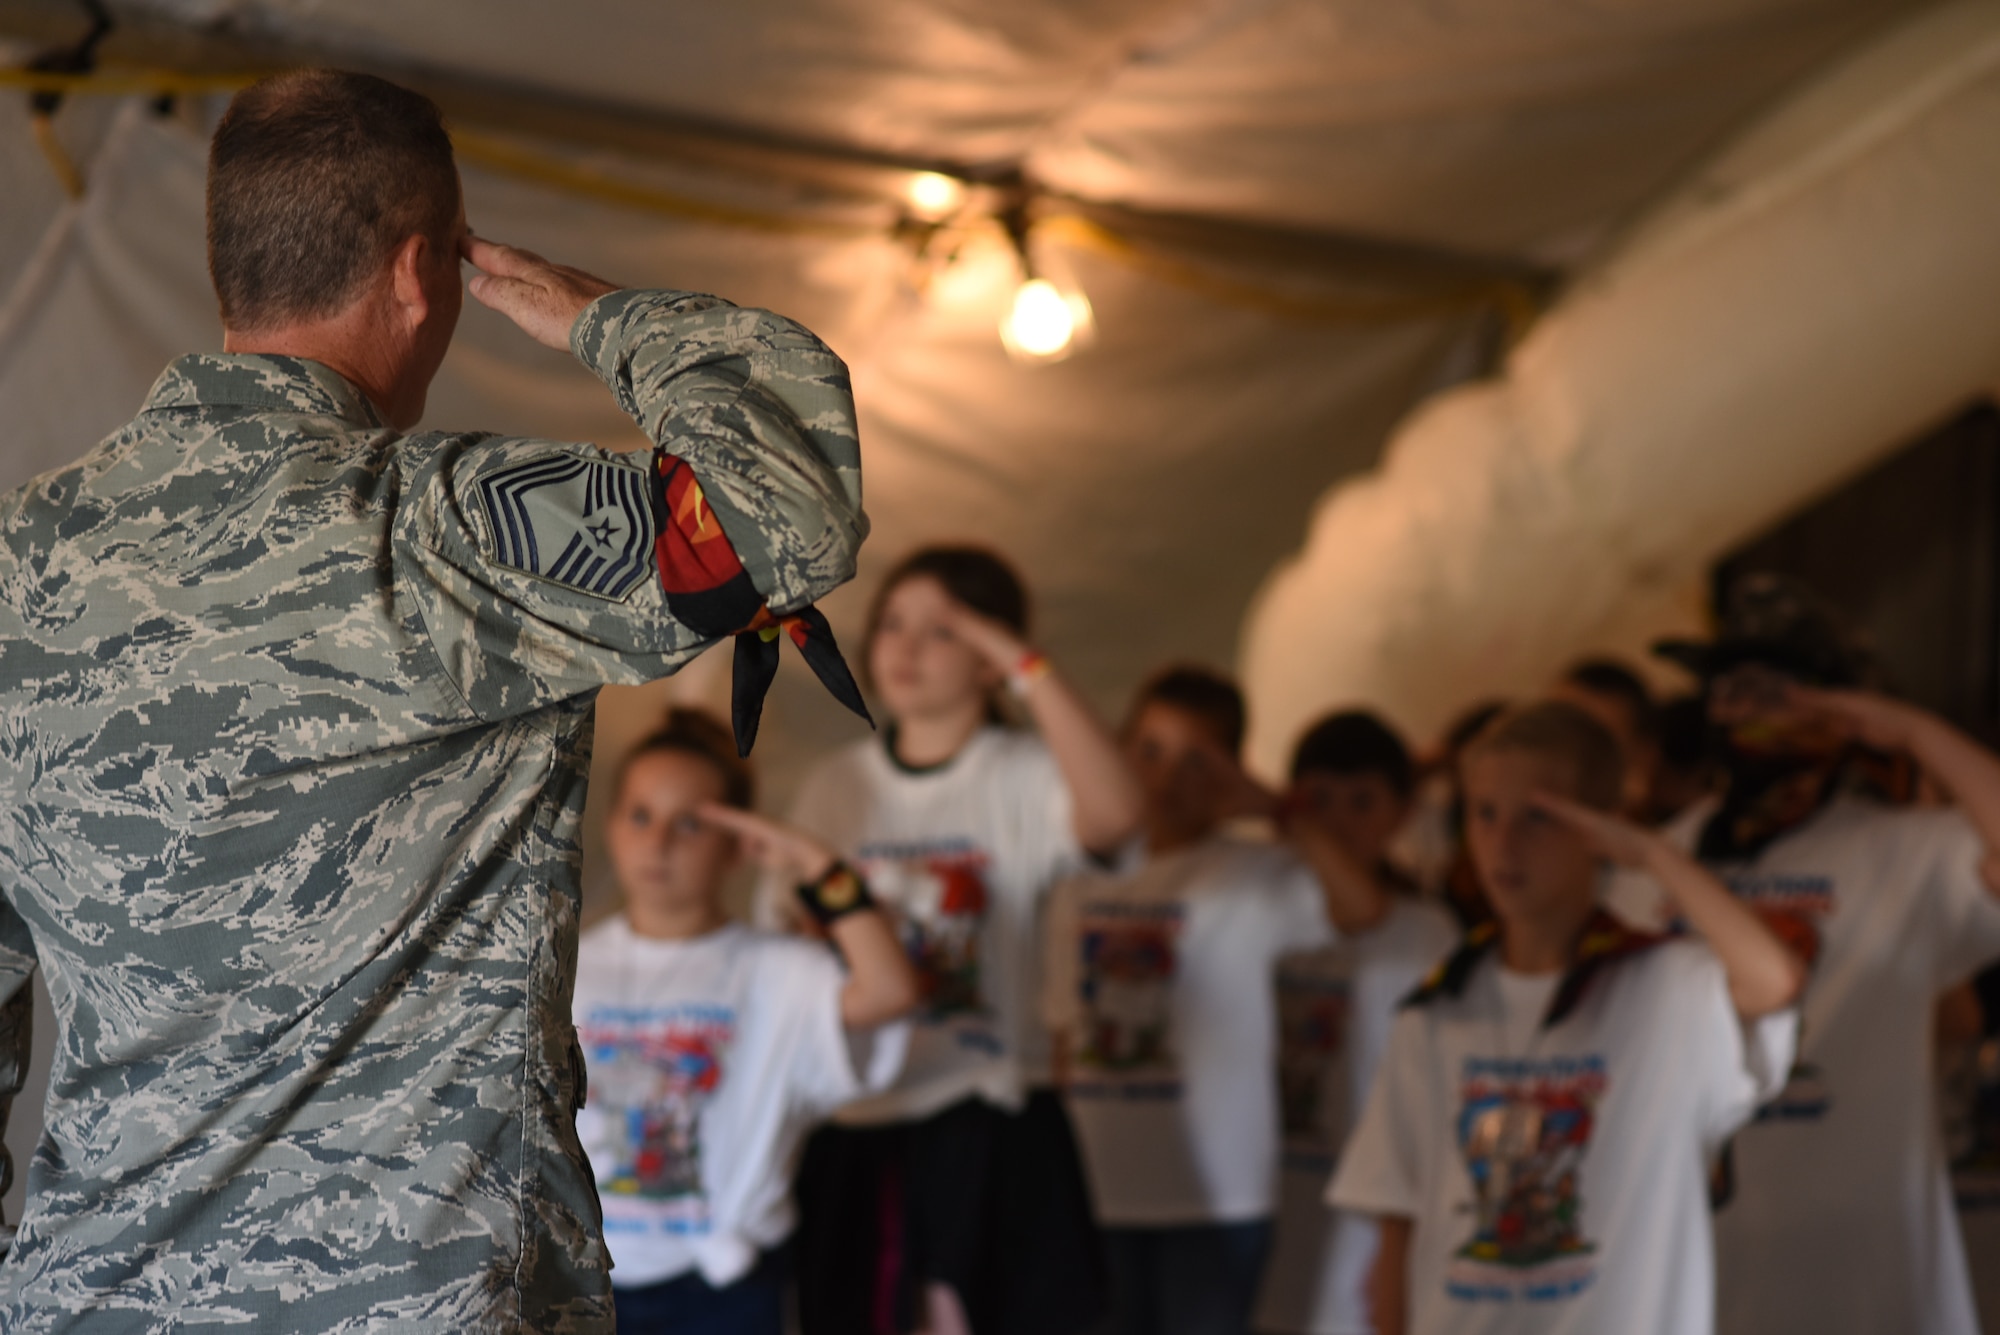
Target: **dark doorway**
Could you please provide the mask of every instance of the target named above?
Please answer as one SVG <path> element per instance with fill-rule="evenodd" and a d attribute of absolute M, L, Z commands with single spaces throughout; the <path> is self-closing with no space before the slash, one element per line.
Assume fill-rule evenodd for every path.
<path fill-rule="evenodd" d="M 1984 401 L 1732 554 L 1715 569 L 1717 591 L 1746 570 L 1773 570 L 1798 577 L 1842 610 L 1877 655 L 1888 688 L 1950 719 L 1991 745 L 2000 741 L 2000 523 L 2000 411 Z"/>

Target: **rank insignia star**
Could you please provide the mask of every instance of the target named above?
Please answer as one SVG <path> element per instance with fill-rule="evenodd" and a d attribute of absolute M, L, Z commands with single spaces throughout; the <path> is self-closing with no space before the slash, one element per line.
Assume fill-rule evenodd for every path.
<path fill-rule="evenodd" d="M 654 568 L 655 529 L 646 473 L 628 465 L 566 454 L 552 454 L 504 467 L 482 478 L 477 488 L 492 530 L 495 562 L 567 587 L 615 601 L 627 596 Z"/>

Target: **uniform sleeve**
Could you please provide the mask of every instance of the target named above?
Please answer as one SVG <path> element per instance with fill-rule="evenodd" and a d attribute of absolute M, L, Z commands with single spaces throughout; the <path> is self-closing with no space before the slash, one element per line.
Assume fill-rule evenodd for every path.
<path fill-rule="evenodd" d="M 1959 811 L 1899 812 L 1894 815 L 1926 894 L 1930 930 L 1936 952 L 1934 983 L 1938 990 L 1954 986 L 2000 957 L 2000 898 L 1987 885 L 1980 868 L 1988 853 L 1974 825 Z"/>
<path fill-rule="evenodd" d="M 604 684 L 641 682 L 670 673 L 723 635 L 745 628 L 761 608 L 776 617 L 798 610 L 851 578 L 865 529 L 852 397 L 844 364 L 807 330 L 781 317 L 690 294 L 626 290 L 603 297 L 578 318 L 571 344 L 658 448 L 660 455 L 623 455 L 591 445 L 490 437 L 418 437 L 407 443 L 406 494 L 397 524 L 397 570 L 444 668 L 474 711 L 489 719 L 517 714 Z M 663 505 L 654 494 L 655 468 L 669 458 L 687 471 Z M 702 571 L 737 571 L 729 588 L 692 588 Z"/>
<path fill-rule="evenodd" d="M 1723 967 L 1706 945 L 1690 938 L 1660 946 L 1659 966 L 1669 969 L 1669 1000 L 1660 1013 L 1679 1019 L 1682 1056 L 1679 1066 L 1695 1091 L 1699 1129 L 1705 1151 L 1712 1152 L 1751 1119 L 1757 1108 L 1779 1093 L 1792 1066 L 1798 1033 L 1798 1011 L 1792 1007 L 1747 1021 L 1736 1013 Z"/>
<path fill-rule="evenodd" d="M 1436 1095 L 1427 1071 L 1428 1040 L 1426 1015 L 1407 1008 L 1397 1016 L 1381 1066 L 1370 1089 L 1362 1116 L 1342 1152 L 1326 1198 L 1333 1207 L 1362 1214 L 1416 1218 L 1422 1211 L 1429 1166 L 1424 1160 L 1431 1147 L 1426 1136 L 1438 1113 L 1430 1104 Z"/>

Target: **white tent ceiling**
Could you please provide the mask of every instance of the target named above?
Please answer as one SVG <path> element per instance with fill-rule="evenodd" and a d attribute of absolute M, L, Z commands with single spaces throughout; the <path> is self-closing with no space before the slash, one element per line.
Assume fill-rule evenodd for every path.
<path fill-rule="evenodd" d="M 631 0 L 482 0 L 479 4 L 380 0 L 122 0 L 112 12 L 280 41 L 287 47 L 451 72 L 501 87 L 922 160 L 1019 166 L 1050 186 L 1094 199 L 1497 252 L 1566 256 L 1626 216 L 1790 85 L 1850 44 L 1919 7 L 1910 0 L 1209 0 L 737 0 L 725 5 Z M 55 22 L 67 0 L 14 0 L 10 7 Z"/>
<path fill-rule="evenodd" d="M 1336 480 L 1370 466 L 1392 424 L 1427 391 L 1482 369 L 1492 348 L 1492 311 L 1478 300 L 1434 300 L 1440 282 L 1527 264 L 1572 269 L 1757 110 L 1913 8 L 1910 0 L 1447 0 L 1016 0 L 739 0 L 735 3 L 333 0 L 114 0 L 106 62 L 207 67 L 308 57 L 403 72 L 438 91 L 464 128 L 558 134 L 549 154 L 687 197 L 864 229 L 771 234 L 628 207 L 469 165 L 474 224 L 632 281 L 704 287 L 801 316 L 854 363 L 866 424 L 872 570 L 918 541 L 955 536 L 995 542 L 1027 567 L 1041 595 L 1045 635 L 1107 705 L 1162 658 L 1232 660 L 1244 606 L 1268 569 L 1302 540 L 1312 501 Z M 7 412 L 0 471 L 8 483 L 74 455 L 128 412 L 158 362 L 215 336 L 200 284 L 199 116 L 131 128 L 116 162 L 91 163 L 103 111 L 72 97 L 57 124 L 92 178 L 92 196 L 68 212 L 14 105 L 0 109 L 0 400 Z M 973 233 L 950 266 L 890 238 L 875 164 L 900 160 L 1024 177 L 1056 195 L 1187 217 L 1139 226 L 1144 255 L 1037 243 L 1066 255 L 1097 306 L 1100 341 L 1087 353 L 1053 368 L 1010 365 L 992 334 L 1015 274 L 998 236 Z M 473 316 L 432 406 L 433 423 L 604 436 L 623 433 L 587 379 Z M 25 55 L 83 30 L 72 0 L 0 0 L 0 27 Z M 778 699 L 776 730 L 808 748 L 842 725 L 801 692 Z M 74 271 L 68 286 L 18 276 L 61 251 Z M 1326 298 L 1389 297 L 1361 319 Z M 860 590 L 832 609 L 851 625 Z"/>

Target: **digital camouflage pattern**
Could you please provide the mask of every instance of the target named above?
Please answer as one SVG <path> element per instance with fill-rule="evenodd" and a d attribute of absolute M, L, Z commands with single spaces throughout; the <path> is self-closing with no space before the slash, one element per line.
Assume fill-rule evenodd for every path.
<path fill-rule="evenodd" d="M 670 674 L 708 645 L 668 614 L 658 578 L 627 579 L 550 548 L 596 531 L 605 563 L 629 558 L 624 482 L 649 462 L 577 443 L 388 430 L 354 387 L 316 362 L 239 355 L 182 357 L 164 373 L 138 418 L 80 461 L 0 500 L 0 998 L 15 992 L 39 959 L 61 1036 L 20 1234 L 0 1269 L 0 1328 L 12 1333 L 246 1327 L 289 1332 L 610 1330 L 608 1266 L 595 1196 L 572 1123 L 584 1082 L 571 1022 L 582 813 L 595 688 Z M 850 578 L 866 525 L 847 371 L 814 336 L 784 319 L 690 294 L 625 291 L 598 300 L 575 325 L 571 344 L 655 442 L 686 460 L 771 608 L 799 607 Z M 582 461 L 588 484 L 526 484 Z"/>
<path fill-rule="evenodd" d="M 32 1052 L 32 990 L 26 985 L 35 967 L 25 924 L 0 900 L 0 994 L 8 994 L 0 1004 L 0 1132 L 6 1131 L 13 1102 L 25 1083 Z M 17 1170 L 9 1149 L 0 1141 L 0 1195 L 12 1187 Z M 14 1232 L 0 1215 L 0 1258 L 10 1249 Z"/>

